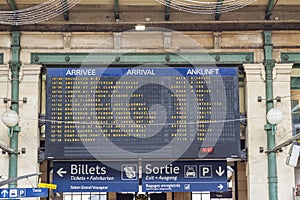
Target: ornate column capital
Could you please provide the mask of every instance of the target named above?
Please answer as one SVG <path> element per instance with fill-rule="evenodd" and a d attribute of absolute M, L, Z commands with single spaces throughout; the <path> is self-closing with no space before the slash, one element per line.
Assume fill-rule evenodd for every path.
<path fill-rule="evenodd" d="M 42 65 L 22 65 L 20 71 L 20 82 L 24 83 L 25 82 L 30 82 L 34 83 L 35 82 L 39 82 L 39 77 Z"/>
<path fill-rule="evenodd" d="M 258 82 L 265 81 L 265 72 L 264 65 L 261 63 L 257 64 L 243 64 L 244 69 L 246 74 L 246 81 L 249 82 Z"/>
<path fill-rule="evenodd" d="M 0 65 L 0 82 L 6 82 L 10 80 L 10 74 L 9 65 Z"/>
<path fill-rule="evenodd" d="M 293 63 L 288 63 L 278 64 L 276 63 L 274 68 L 273 69 L 273 80 L 276 82 L 289 82 L 290 80 L 291 73 L 292 69 Z"/>

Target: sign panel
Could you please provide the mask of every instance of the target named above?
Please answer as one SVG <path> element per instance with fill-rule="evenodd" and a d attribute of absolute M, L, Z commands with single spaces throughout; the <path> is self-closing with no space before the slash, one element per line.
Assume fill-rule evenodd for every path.
<path fill-rule="evenodd" d="M 139 179 L 138 178 L 138 162 L 125 161 L 123 162 L 115 162 L 111 161 L 104 164 L 100 162 L 86 162 L 82 161 L 59 162 L 54 161 L 53 172 L 53 183 L 57 184 L 57 189 L 54 191 L 61 192 L 126 192 L 137 192 L 138 190 Z"/>
<path fill-rule="evenodd" d="M 219 192 L 228 190 L 227 183 L 227 166 L 226 161 L 176 161 L 172 163 L 157 161 L 143 161 L 143 165 L 142 186 L 144 192 L 182 192 L 205 191 L 219 191 Z"/>
<path fill-rule="evenodd" d="M 57 159 L 79 159 L 143 158 L 223 158 L 240 156 L 240 145 L 238 89 L 238 75 L 237 68 L 224 68 L 186 67 L 174 68 L 148 65 L 143 67 L 109 68 L 47 68 L 46 143 L 46 157 Z"/>
<path fill-rule="evenodd" d="M 47 188 L 55 190 L 57 187 L 57 185 L 53 184 L 42 183 L 38 183 L 38 187 L 41 188 Z"/>
<path fill-rule="evenodd" d="M 1 188 L 0 191 L 0 198 L 21 198 L 39 197 L 48 197 L 48 189 L 46 188 Z"/>

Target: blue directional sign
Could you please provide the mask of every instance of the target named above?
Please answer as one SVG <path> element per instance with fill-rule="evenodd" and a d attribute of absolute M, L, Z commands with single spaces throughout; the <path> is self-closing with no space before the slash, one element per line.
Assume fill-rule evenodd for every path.
<path fill-rule="evenodd" d="M 137 192 L 139 183 L 138 168 L 138 162 L 126 161 L 123 162 L 119 161 L 111 161 L 103 163 L 95 161 L 95 162 L 74 161 L 74 162 L 54 162 L 54 166 L 53 183 L 57 185 L 57 189 L 56 192 L 126 192 Z"/>
<path fill-rule="evenodd" d="M 144 192 L 181 192 L 204 191 L 228 191 L 227 182 L 227 164 L 225 160 L 223 161 L 176 161 L 172 163 L 168 162 L 156 161 L 143 161 L 143 165 L 142 172 L 143 170 L 142 181 L 142 188 Z"/>
<path fill-rule="evenodd" d="M 39 197 L 48 197 L 48 189 L 46 188 L 1 188 L 0 191 L 0 198 L 22 198 Z"/>

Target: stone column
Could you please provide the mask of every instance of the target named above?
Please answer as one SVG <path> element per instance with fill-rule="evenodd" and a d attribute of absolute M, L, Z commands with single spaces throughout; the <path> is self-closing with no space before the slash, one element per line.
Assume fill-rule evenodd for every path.
<path fill-rule="evenodd" d="M 258 96 L 265 98 L 265 73 L 263 64 L 244 64 L 244 69 L 246 74 L 245 85 L 245 101 L 247 116 L 246 141 L 246 145 L 248 152 L 248 160 L 246 168 L 247 184 L 247 191 L 248 200 L 252 200 L 261 199 L 268 200 L 268 178 L 267 153 L 259 153 L 259 148 L 262 147 L 266 148 L 267 144 L 267 135 L 264 129 L 264 125 L 266 124 L 266 112 L 265 101 L 259 102 L 258 100 Z"/>
<path fill-rule="evenodd" d="M 107 193 L 108 197 L 107 195 L 107 200 L 116 200 L 117 196 L 115 192 L 111 192 Z"/>
<path fill-rule="evenodd" d="M 167 199 L 165 200 L 174 200 L 172 198 L 172 194 L 173 193 L 169 192 L 165 194 L 167 194 Z"/>
<path fill-rule="evenodd" d="M 38 121 L 40 106 L 40 71 L 41 65 L 22 65 L 20 72 L 20 81 L 19 98 L 22 100 L 25 96 L 27 99 L 26 103 L 20 101 L 20 106 L 19 111 L 21 132 L 19 134 L 19 149 L 23 148 L 27 149 L 25 153 L 19 155 L 18 159 L 18 176 L 23 175 L 39 172 L 38 154 L 38 150 L 40 143 L 40 137 L 38 127 Z M 32 187 L 31 184 L 37 186 L 38 181 L 38 177 L 31 177 L 30 182 L 25 179 L 18 182 L 18 187 Z"/>
<path fill-rule="evenodd" d="M 10 104 L 10 102 L 6 103 L 4 103 L 3 98 L 5 98 L 10 99 L 11 95 L 11 91 L 9 75 L 9 66 L 7 65 L 0 65 L 0 114 L 1 118 L 3 114 L 7 109 L 8 111 Z M 0 161 L 1 159 L 0 166 L 0 175 L 3 179 L 7 179 L 8 177 L 9 157 L 7 153 L 6 154 L 2 153 L 2 151 L 0 148 Z M 1 120 L 0 121 L 0 143 L 8 147 L 10 142 L 9 141 L 8 132 L 8 128 L 3 124 Z"/>
<path fill-rule="evenodd" d="M 275 64 L 273 71 L 273 93 L 274 97 L 282 97 L 280 102 L 274 101 L 274 107 L 278 108 L 282 111 L 284 115 L 284 119 L 281 123 L 277 125 L 276 136 L 276 143 L 277 145 L 288 139 L 292 137 L 291 103 L 290 92 L 290 79 L 291 75 L 292 63 L 286 64 Z M 277 153 L 277 165 L 278 187 L 278 199 L 292 200 L 293 193 L 291 188 L 295 187 L 295 178 L 294 167 L 286 165 L 286 160 L 290 147 L 291 146 L 287 146 L 282 149 L 283 151 Z"/>
<path fill-rule="evenodd" d="M 237 162 L 237 169 L 236 173 L 238 177 L 237 178 L 238 184 L 237 182 L 238 188 L 238 192 L 237 190 L 238 195 L 238 199 L 236 200 L 247 200 L 247 183 L 246 168 L 246 164 L 243 162 Z"/>
<path fill-rule="evenodd" d="M 114 41 L 114 49 L 117 50 L 121 49 L 121 38 L 122 34 L 120 33 L 113 33 Z"/>
<path fill-rule="evenodd" d="M 248 149 L 248 159 L 246 171 L 248 191 L 248 200 L 265 199 L 269 199 L 268 192 L 268 174 L 267 153 L 258 151 L 261 146 L 265 152 L 267 145 L 267 136 L 264 127 L 266 123 L 265 92 L 265 73 L 263 64 L 245 64 L 244 67 L 246 75 L 245 96 L 246 110 L 247 114 L 246 145 Z M 273 73 L 273 93 L 274 97 L 279 96 L 283 97 L 280 102 L 274 101 L 274 107 L 280 108 L 284 114 L 284 120 L 277 126 L 277 130 L 273 133 L 276 135 L 276 144 L 279 144 L 292 135 L 291 130 L 291 119 L 290 90 L 290 73 L 292 64 L 276 64 Z M 285 162 L 289 147 L 285 147 L 282 152 L 277 153 L 278 195 L 279 199 L 292 200 L 292 188 L 294 185 L 294 169 L 286 165 Z M 258 96 L 262 97 L 262 101 L 258 102 Z"/>
<path fill-rule="evenodd" d="M 175 192 L 174 195 L 174 200 L 191 200 L 191 193 L 187 192 Z"/>

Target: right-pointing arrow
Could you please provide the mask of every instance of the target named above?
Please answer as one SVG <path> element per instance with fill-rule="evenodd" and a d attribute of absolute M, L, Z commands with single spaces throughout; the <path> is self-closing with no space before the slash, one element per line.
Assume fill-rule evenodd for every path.
<path fill-rule="evenodd" d="M 225 187 L 221 184 L 220 184 L 217 186 L 219 190 L 221 190 Z"/>
<path fill-rule="evenodd" d="M 224 174 L 225 170 L 224 171 L 220 165 L 219 167 L 216 171 L 216 172 L 218 176 L 222 176 Z"/>
<path fill-rule="evenodd" d="M 63 177 L 63 174 L 66 174 L 68 172 L 63 170 L 65 169 L 61 168 L 57 171 L 57 174 L 61 177 Z"/>

